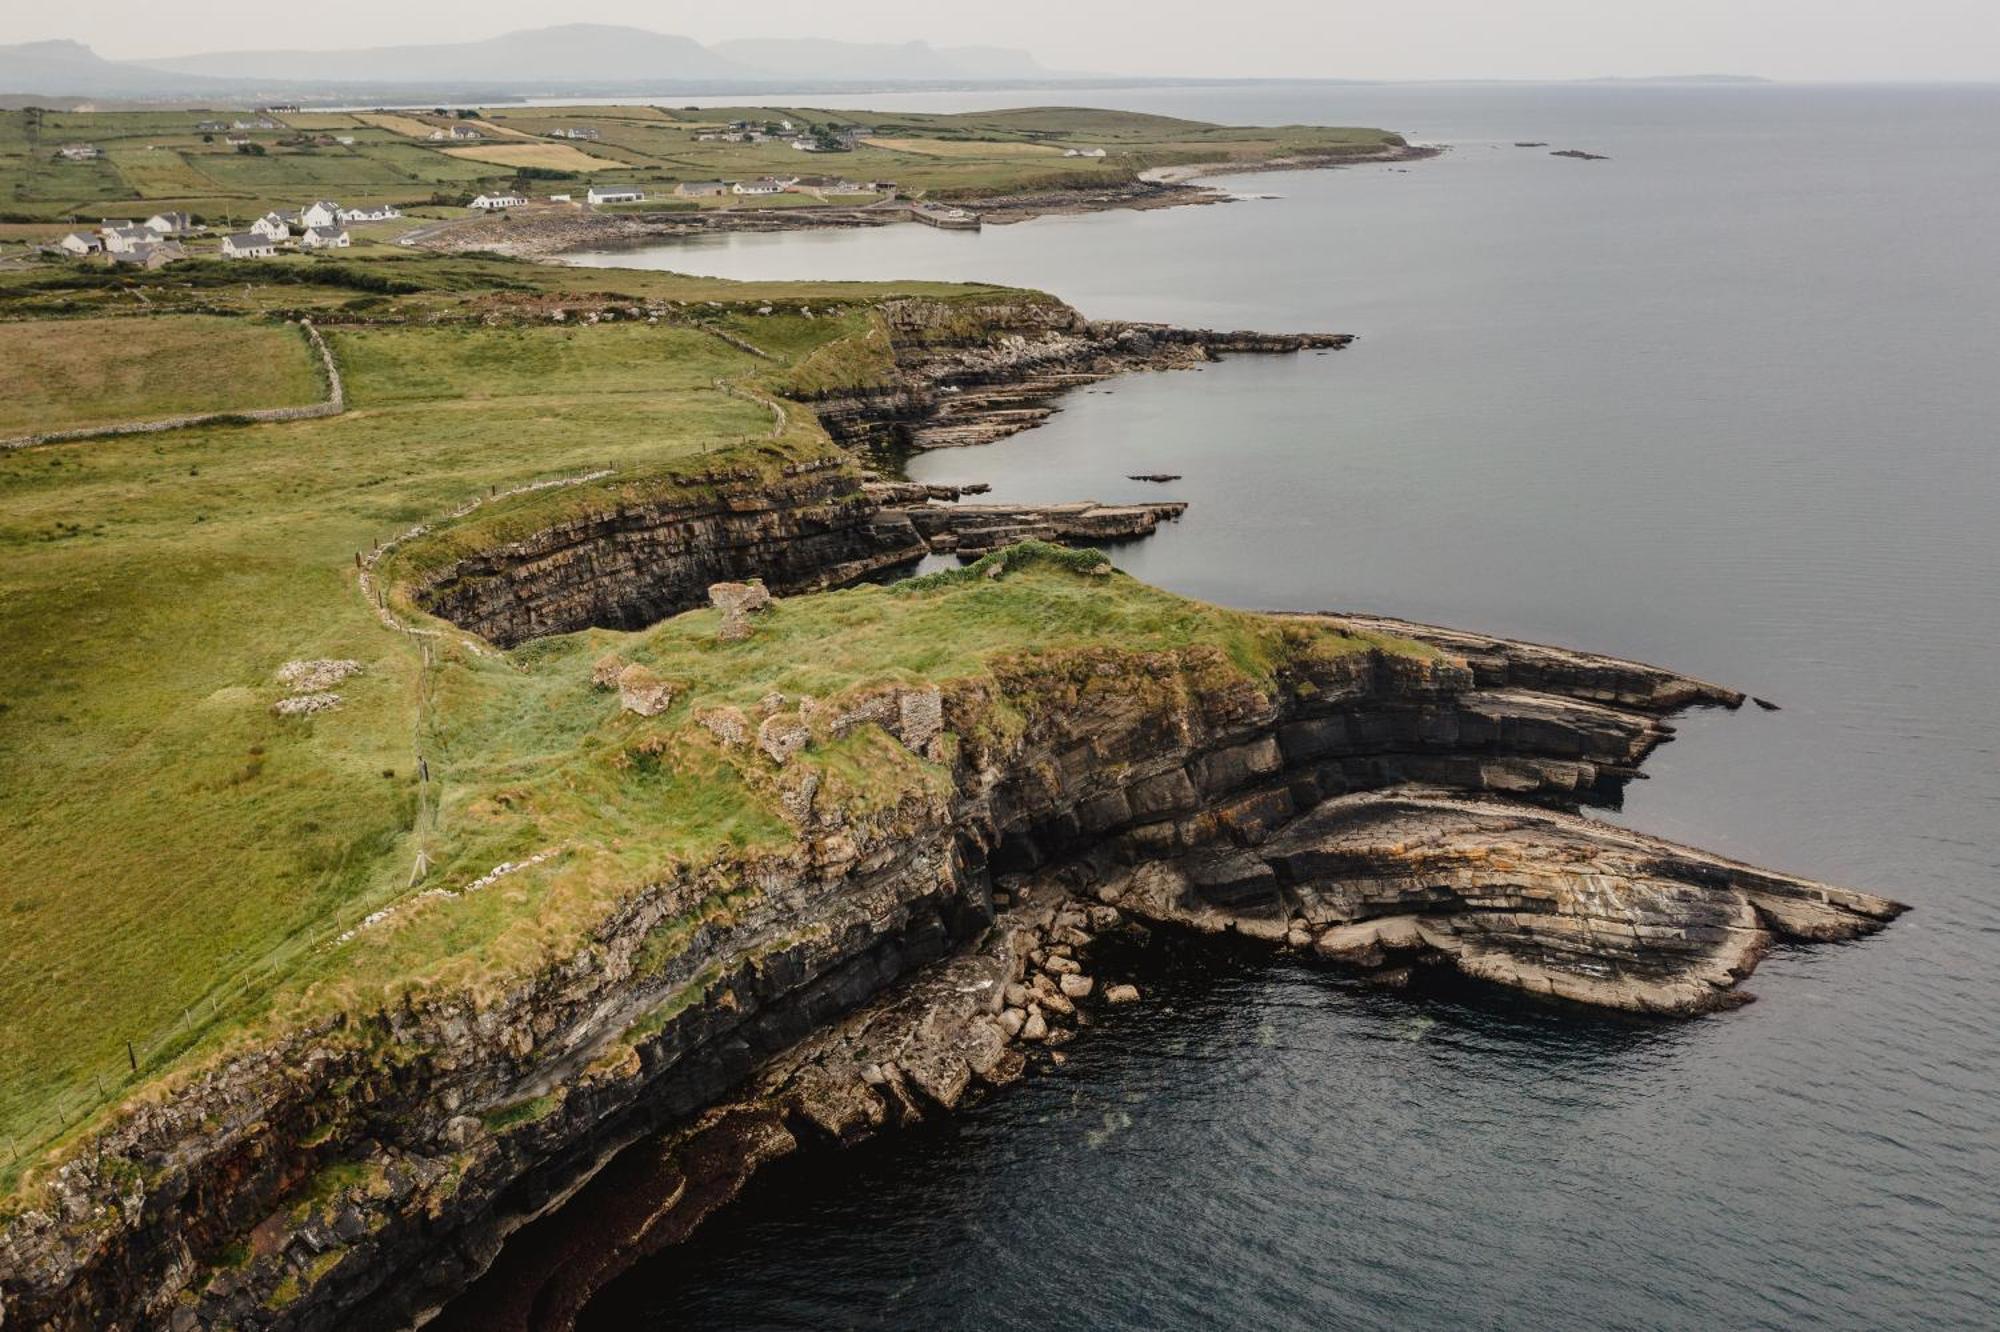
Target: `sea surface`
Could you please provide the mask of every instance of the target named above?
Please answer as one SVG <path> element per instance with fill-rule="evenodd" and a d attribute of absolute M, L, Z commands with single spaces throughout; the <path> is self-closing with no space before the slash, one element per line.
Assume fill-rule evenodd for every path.
<path fill-rule="evenodd" d="M 1195 948 L 1133 960 L 1150 1000 L 1109 1014 L 1050 1069 L 942 1125 L 771 1174 L 694 1242 L 635 1269 L 596 1300 L 585 1326 L 613 1328 L 1964 1328 L 2000 1326 L 2000 155 L 2000 88 L 1564 86 L 1118 89 L 1090 101 L 1210 120 L 1379 124 L 1450 151 L 1409 167 L 1229 177 L 1230 205 L 1052 219 L 965 235 L 916 228 L 715 238 L 592 260 L 731 276 L 986 279 L 1046 288 L 1095 315 L 1229 327 L 1358 332 L 1352 349 L 1123 379 L 1074 395 L 1050 425 L 994 446 L 918 457 L 918 479 L 989 482 L 1005 500 L 1185 498 L 1185 520 L 1114 557 L 1134 575 L 1244 607 L 1365 609 L 1648 659 L 1776 699 L 1784 711 L 1695 714 L 1616 818 L 1766 865 L 1892 894 L 1917 908 L 1883 935 L 1852 946 L 1779 950 L 1750 982 L 1759 1003 L 1689 1024 L 1598 1017 L 1468 988 L 1391 996 L 1306 965 Z M 987 94 L 850 101 L 950 110 L 1019 101 Z M 1183 473 L 1171 487 L 1126 481 L 1135 472 Z M 1549 157 L 1572 146 L 1610 155 L 1600 163 Z"/>

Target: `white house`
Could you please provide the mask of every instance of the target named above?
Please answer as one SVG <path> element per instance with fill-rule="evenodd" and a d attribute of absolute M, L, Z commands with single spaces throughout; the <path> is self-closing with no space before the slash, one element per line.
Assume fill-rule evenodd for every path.
<path fill-rule="evenodd" d="M 226 259 L 259 258 L 273 257 L 277 253 L 275 243 L 266 235 L 252 231 L 225 236 L 221 248 L 221 256 Z"/>
<path fill-rule="evenodd" d="M 191 215 L 182 211 L 156 213 L 142 224 L 149 230 L 161 237 L 183 235 L 193 232 L 196 228 Z"/>
<path fill-rule="evenodd" d="M 356 136 L 350 135 L 335 135 L 334 138 L 335 143 L 340 146 L 354 146 L 357 141 Z"/>
<path fill-rule="evenodd" d="M 586 199 L 589 204 L 596 205 L 611 203 L 640 202 L 646 197 L 643 191 L 626 187 L 601 187 L 592 186 L 587 192 Z"/>
<path fill-rule="evenodd" d="M 306 250 L 345 248 L 351 245 L 350 236 L 344 227 L 333 226 L 325 228 L 316 227 L 308 228 L 300 238 L 300 248 Z"/>
<path fill-rule="evenodd" d="M 601 133 L 597 128 L 588 126 L 575 126 L 577 127 L 558 128 L 550 132 L 550 137 L 589 141 L 595 141 L 601 139 Z"/>
<path fill-rule="evenodd" d="M 171 241 L 158 241 L 138 247 L 133 251 L 112 256 L 115 263 L 152 270 L 187 257 L 186 251 L 179 243 Z"/>
<path fill-rule="evenodd" d="M 787 189 L 788 181 L 767 177 L 735 183 L 731 188 L 734 194 L 741 196 L 765 196 L 781 194 Z"/>
<path fill-rule="evenodd" d="M 69 161 L 84 161 L 95 160 L 101 156 L 101 150 L 92 144 L 84 143 L 74 143 L 65 145 L 59 149 L 59 157 Z"/>
<path fill-rule="evenodd" d="M 399 219 L 402 215 L 399 210 L 391 204 L 382 203 L 373 205 L 364 205 L 339 210 L 336 221 L 340 223 L 369 222 Z"/>
<path fill-rule="evenodd" d="M 310 229 L 332 228 L 340 221 L 342 209 L 338 203 L 330 200 L 318 200 L 301 210 L 301 221 L 304 227 Z"/>
<path fill-rule="evenodd" d="M 273 211 L 254 221 L 250 226 L 249 231 L 274 243 L 288 239 L 291 233 L 286 218 Z"/>
<path fill-rule="evenodd" d="M 730 187 L 728 182 L 717 180 L 708 181 L 686 181 L 678 183 L 675 188 L 676 195 L 691 198 L 719 196 L 729 193 Z"/>
<path fill-rule="evenodd" d="M 566 193 L 562 194 L 552 194 L 548 196 L 548 202 L 552 204 L 571 204 L 573 201 L 572 195 Z"/>
<path fill-rule="evenodd" d="M 427 137 L 431 141 L 477 141 L 484 137 L 480 131 L 468 125 L 458 124 L 450 127 L 433 129 Z"/>
<path fill-rule="evenodd" d="M 510 194 L 497 194 L 493 195 L 481 194 L 470 202 L 469 207 L 478 211 L 492 211 L 528 205 L 529 200 L 522 196 Z"/>
<path fill-rule="evenodd" d="M 1071 148 L 1064 151 L 1064 157 L 1075 158 L 1087 158 L 1100 159 L 1107 156 L 1106 150 L 1102 148 L 1081 149 Z"/>
<path fill-rule="evenodd" d="M 103 247 L 97 238 L 74 232 L 65 235 L 54 243 L 56 248 L 67 254 L 75 256 L 84 256 L 98 252 Z"/>
<path fill-rule="evenodd" d="M 159 236 L 144 226 L 109 227 L 101 233 L 105 252 L 114 255 L 133 253 L 142 248 L 157 243 Z"/>

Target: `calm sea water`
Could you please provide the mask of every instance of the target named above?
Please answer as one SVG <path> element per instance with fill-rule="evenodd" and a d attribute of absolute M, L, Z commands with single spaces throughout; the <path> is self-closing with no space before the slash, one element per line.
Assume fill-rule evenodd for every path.
<path fill-rule="evenodd" d="M 993 447 L 918 458 L 918 478 L 990 481 L 1000 499 L 1184 497 L 1193 507 L 1181 525 L 1116 557 L 1136 575 L 1238 606 L 1369 609 L 1658 660 L 1781 701 L 1784 712 L 1694 717 L 1618 816 L 1644 828 L 1771 865 L 1894 894 L 1919 909 L 1871 942 L 1773 955 L 1753 978 L 1759 1004 L 1690 1025 L 1605 1020 L 1475 992 L 1385 997 L 1302 965 L 1183 951 L 1149 962 L 1154 1002 L 1116 1013 L 1075 1046 L 1070 1061 L 941 1127 L 773 1176 L 694 1244 L 635 1270 L 592 1306 L 591 1327 L 1992 1327 L 2000 1315 L 2000 558 L 2000 89 L 1567 87 L 1124 90 L 1091 100 L 1205 119 L 1379 124 L 1452 149 L 1415 167 L 1230 178 L 1234 191 L 1282 196 L 1215 208 L 1049 220 L 967 236 L 913 228 L 718 240 L 602 259 L 736 277 L 978 277 L 1045 288 L 1100 316 L 1362 334 L 1352 350 L 1127 379 L 1074 396 L 1052 425 Z M 1594 164 L 1510 146 L 1522 138 L 1610 154 Z M 927 110 L 1010 103 L 985 96 L 904 99 Z M 1153 470 L 1185 474 L 1169 488 L 1123 480 Z"/>

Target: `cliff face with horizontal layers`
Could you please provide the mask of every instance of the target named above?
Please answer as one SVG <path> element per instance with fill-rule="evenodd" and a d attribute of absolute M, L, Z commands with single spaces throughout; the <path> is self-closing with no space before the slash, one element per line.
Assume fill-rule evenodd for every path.
<path fill-rule="evenodd" d="M 1495 982 L 1638 1011 L 1694 1013 L 1725 1004 L 1769 937 L 1844 938 L 1877 928 L 1901 908 L 1885 900 L 1740 866 L 1566 813 L 1615 796 L 1669 729 L 1662 715 L 1692 705 L 1736 706 L 1736 693 L 1632 663 L 1437 632 L 1458 651 L 1297 653 L 1258 686 L 1210 646 L 1143 654 L 1096 649 L 1021 658 L 955 687 L 887 685 L 868 708 L 813 712 L 811 744 L 867 726 L 949 768 L 949 781 L 864 810 L 834 806 L 804 782 L 786 800 L 797 838 L 784 853 L 718 862 L 635 892 L 581 947 L 487 1003 L 433 997 L 324 1024 L 223 1064 L 130 1113 L 55 1175 L 43 1204 L 0 1230 L 0 1288 L 9 1327 L 393 1327 L 417 1319 L 489 1265 L 512 1229 L 582 1188 L 613 1151 L 664 1128 L 655 1191 L 602 1200 L 623 1254 L 684 1236 L 763 1162 L 812 1138 L 846 1139 L 1019 1072 L 1015 1041 L 1046 1041 L 1068 992 L 1024 979 L 1027 952 L 1063 975 L 1042 944 L 1004 948 L 978 1005 L 865 1008 L 837 1059 L 770 1065 L 751 1099 L 705 1111 L 769 1060 L 957 948 L 993 956 L 996 879 L 1016 875 L 1115 903 L 1129 915 L 1245 934 L 1369 966 L 1427 958 Z M 569 1286 L 481 1326 L 560 1326 L 590 1285 L 580 1267 Z M 702 922 L 663 963 L 645 945 L 662 929 L 731 892 L 741 901 Z"/>
<path fill-rule="evenodd" d="M 576 516 L 456 559 L 415 579 L 408 592 L 420 607 L 509 648 L 532 638 L 591 627 L 638 628 L 704 603 L 710 583 L 757 578 L 781 596 L 845 586 L 940 551 L 977 555 L 1027 538 L 1082 545 L 1141 537 L 1183 512 L 1184 504 L 988 506 L 941 503 L 918 487 L 866 484 L 845 457 L 794 463 L 776 480 L 748 471 L 703 472 L 665 498 L 629 498 L 615 490 Z M 1229 333 L 1087 320 L 1068 306 L 1048 300 L 960 304 L 912 299 L 886 302 L 879 313 L 892 364 L 862 386 L 804 395 L 831 436 L 841 444 L 895 451 L 990 442 L 1044 421 L 1067 389 L 1135 370 L 1185 368 L 1211 362 L 1222 353 L 1280 354 L 1346 346 L 1350 335 Z"/>
<path fill-rule="evenodd" d="M 861 386 L 820 389 L 802 394 L 833 438 L 846 445 L 890 453 L 990 443 L 1043 422 L 1057 410 L 1057 399 L 1069 390 L 1134 370 L 1188 368 L 1212 362 L 1225 353 L 1280 354 L 1340 349 L 1354 342 L 1353 334 L 1222 332 L 1125 321 L 1091 321 L 1067 305 L 1051 302 L 980 305 L 969 310 L 923 299 L 886 302 L 879 311 L 894 363 L 893 374 Z"/>

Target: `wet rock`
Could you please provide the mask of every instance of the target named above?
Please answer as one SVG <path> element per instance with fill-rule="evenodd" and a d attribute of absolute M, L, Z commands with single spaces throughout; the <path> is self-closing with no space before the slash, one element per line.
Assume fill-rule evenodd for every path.
<path fill-rule="evenodd" d="M 1093 978 L 1080 974 L 1069 974 L 1061 977 L 1059 984 L 1061 992 L 1065 997 L 1075 1000 L 1088 996 L 1094 988 Z"/>
<path fill-rule="evenodd" d="M 1105 1003 L 1113 1005 L 1122 1005 L 1136 1002 L 1141 998 L 1139 988 L 1132 984 L 1124 983 L 1107 986 L 1104 995 Z"/>
<path fill-rule="evenodd" d="M 1043 970 L 1058 977 L 1081 972 L 1081 964 L 1067 956 L 1052 954 L 1044 958 L 1041 964 Z"/>
<path fill-rule="evenodd" d="M 1030 1042 L 1046 1042 L 1050 1033 L 1050 1028 L 1040 1006 L 1029 1009 L 1020 1033 L 1020 1039 Z"/>
<path fill-rule="evenodd" d="M 1027 1020 L 1028 1014 L 1024 1009 L 1017 1007 L 1008 1007 L 1002 1011 L 998 1020 L 1000 1027 L 1010 1039 L 1020 1035 Z"/>

